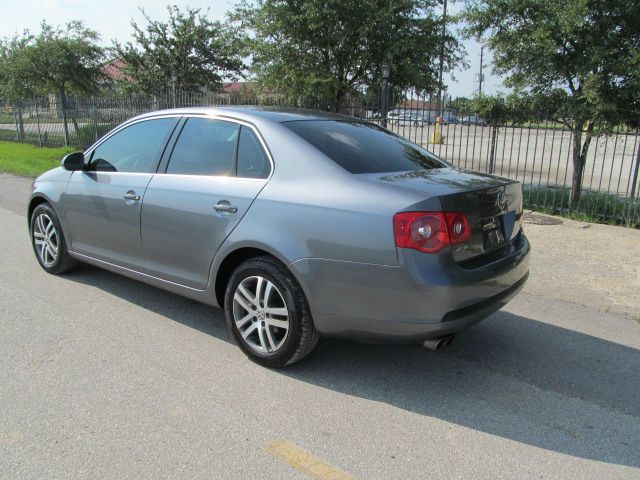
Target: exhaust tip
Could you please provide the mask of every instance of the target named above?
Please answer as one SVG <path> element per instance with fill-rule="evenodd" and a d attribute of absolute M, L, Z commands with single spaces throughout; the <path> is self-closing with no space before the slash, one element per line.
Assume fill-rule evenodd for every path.
<path fill-rule="evenodd" d="M 438 351 L 442 349 L 451 345 L 454 339 L 454 335 L 450 335 L 442 337 L 423 341 L 423 346 L 428 349 L 434 351 Z"/>

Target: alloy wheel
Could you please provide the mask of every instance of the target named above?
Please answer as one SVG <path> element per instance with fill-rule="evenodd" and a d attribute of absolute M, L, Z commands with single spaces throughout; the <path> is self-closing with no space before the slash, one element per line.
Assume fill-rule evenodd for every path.
<path fill-rule="evenodd" d="M 282 347 L 287 337 L 289 329 L 289 316 L 287 307 L 283 296 L 277 287 L 267 278 L 260 276 L 251 276 L 242 280 L 236 288 L 233 298 L 233 322 L 247 345 L 253 350 L 262 354 L 269 354 L 275 352 Z"/>
<path fill-rule="evenodd" d="M 39 213 L 33 225 L 33 230 L 32 234 L 38 256 L 42 263 L 46 267 L 50 267 L 57 261 L 59 246 L 59 236 L 52 219 L 47 213 Z"/>

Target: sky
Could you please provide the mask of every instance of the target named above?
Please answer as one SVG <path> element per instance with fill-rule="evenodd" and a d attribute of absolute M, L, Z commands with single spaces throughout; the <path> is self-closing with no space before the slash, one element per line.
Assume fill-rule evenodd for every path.
<path fill-rule="evenodd" d="M 113 38 L 121 42 L 129 40 L 131 35 L 130 20 L 134 19 L 139 24 L 144 24 L 144 19 L 138 8 L 142 8 L 153 19 L 166 19 L 168 15 L 166 9 L 168 3 L 177 4 L 181 9 L 188 5 L 194 8 L 209 9 L 209 18 L 223 20 L 226 12 L 234 6 L 236 0 L 191 0 L 184 2 L 175 0 L 2 0 L 10 3 L 3 8 L 3 14 L 0 18 L 0 38 L 9 37 L 24 30 L 39 31 L 39 23 L 43 20 L 52 25 L 62 25 L 73 19 L 81 20 L 85 25 L 99 32 L 104 45 L 110 45 Z M 470 66 L 468 70 L 459 69 L 454 72 L 455 82 L 449 74 L 445 78 L 445 82 L 452 97 L 463 96 L 470 97 L 475 90 L 474 77 L 478 72 L 480 61 L 480 45 L 471 39 L 463 42 L 467 52 L 467 62 Z M 482 89 L 486 93 L 495 93 L 503 88 L 500 79 L 492 75 L 490 67 L 485 69 L 485 82 Z M 490 53 L 485 49 L 485 66 L 490 62 Z"/>

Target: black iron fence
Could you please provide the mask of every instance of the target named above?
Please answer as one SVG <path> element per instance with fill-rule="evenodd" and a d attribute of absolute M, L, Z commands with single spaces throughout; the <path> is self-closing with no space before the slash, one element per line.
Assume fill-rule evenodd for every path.
<path fill-rule="evenodd" d="M 313 99 L 288 99 L 277 95 L 255 96 L 242 96 L 227 94 L 178 94 L 171 92 L 165 95 L 141 97 L 119 95 L 78 98 L 70 97 L 64 103 L 54 96 L 24 101 L 4 106 L 0 113 L 0 140 L 26 142 L 41 146 L 69 146 L 84 149 L 121 122 L 138 114 L 159 109 L 188 106 L 254 105 L 300 107 L 321 110 L 336 110 L 343 114 L 374 122 L 423 147 L 461 168 L 500 175 L 521 181 L 525 189 L 525 203 L 529 208 L 568 213 L 572 174 L 572 132 L 565 126 L 541 115 L 533 115 L 523 124 L 491 124 L 472 112 L 466 112 L 440 103 L 437 99 L 409 93 L 398 95 L 388 101 L 388 112 L 384 119 L 377 97 L 354 96 L 343 101 L 339 108 Z M 619 125 L 613 132 L 596 136 L 592 141 L 583 175 L 580 203 L 570 210 L 606 221 L 640 227 L 639 175 L 640 159 L 640 132 Z"/>

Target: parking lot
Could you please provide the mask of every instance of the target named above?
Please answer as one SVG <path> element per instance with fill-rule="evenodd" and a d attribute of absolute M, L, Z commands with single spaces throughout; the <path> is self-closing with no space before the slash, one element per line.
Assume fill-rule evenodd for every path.
<path fill-rule="evenodd" d="M 533 247 L 531 277 L 523 292 L 504 309 L 458 337 L 451 347 L 437 354 L 415 345 L 379 345 L 324 338 L 309 358 L 285 370 L 269 370 L 249 362 L 228 336 L 221 311 L 89 266 L 58 278 L 43 272 L 32 255 L 24 213 L 31 180 L 0 173 L 0 478 L 348 478 L 371 479 L 410 478 L 527 478 L 638 479 L 640 471 L 640 231 L 564 220 L 561 225 L 539 225 L 534 215 L 525 227 Z"/>

